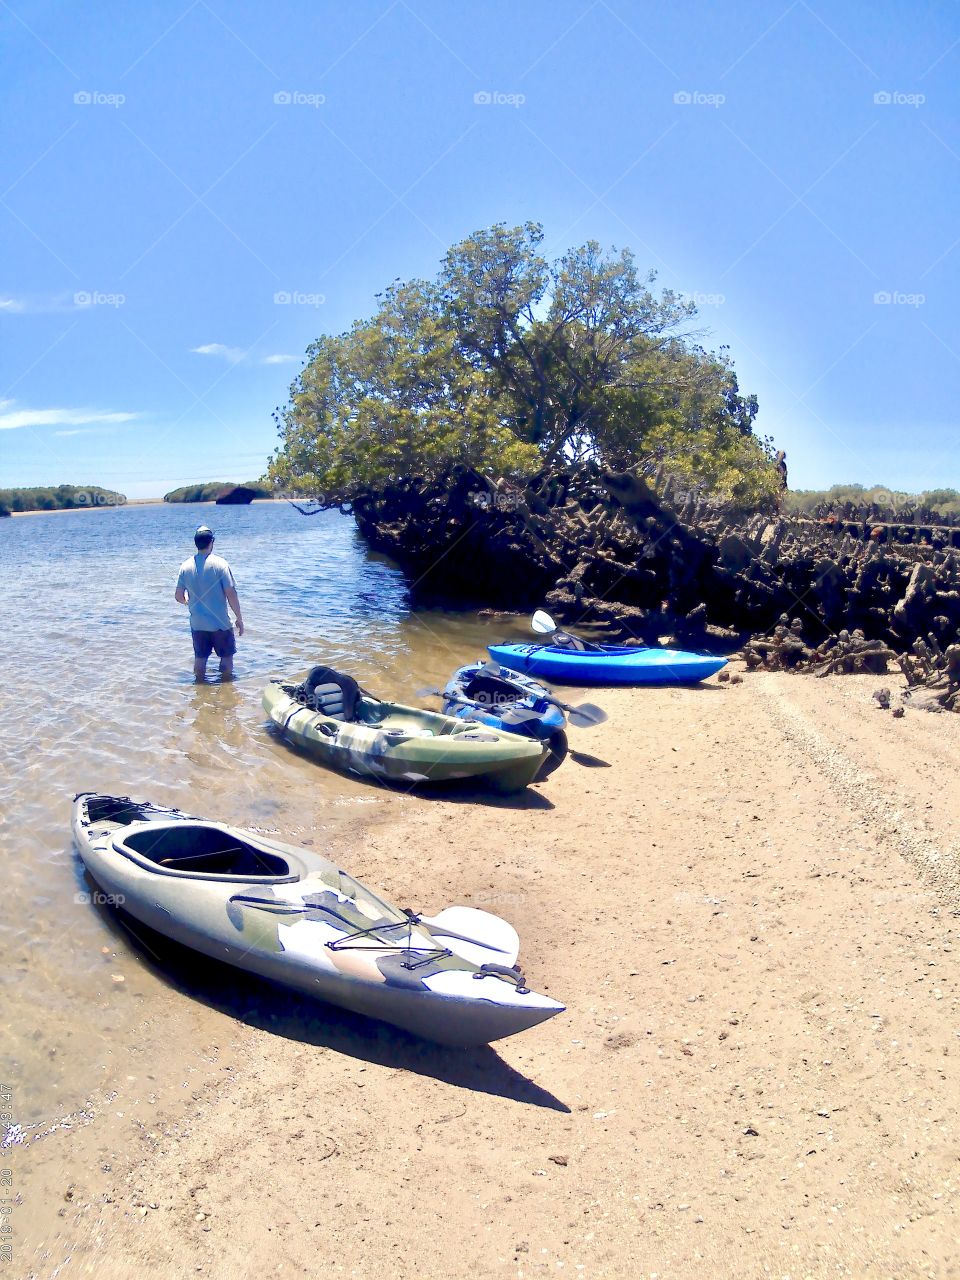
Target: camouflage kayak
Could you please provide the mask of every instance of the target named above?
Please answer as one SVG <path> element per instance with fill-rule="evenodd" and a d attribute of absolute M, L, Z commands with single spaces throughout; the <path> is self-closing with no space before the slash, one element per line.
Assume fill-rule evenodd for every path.
<path fill-rule="evenodd" d="M 129 798 L 86 793 L 74 798 L 73 834 L 88 873 L 124 912 L 161 934 L 206 955 L 358 1013 L 381 1020 L 440 1043 L 461 1046 L 482 1045 L 529 1028 L 564 1010 L 562 1004 L 529 990 L 516 963 L 519 940 L 509 923 L 476 908 L 450 908 L 429 919 L 398 909 L 320 855 L 235 828 Z"/>
<path fill-rule="evenodd" d="M 352 678 L 319 666 L 301 683 L 276 679 L 266 685 L 262 701 L 267 716 L 285 738 L 333 768 L 397 783 L 430 783 L 479 778 L 499 792 L 518 792 L 535 780 L 550 755 L 549 744 L 483 724 L 383 700 L 359 690 Z"/>

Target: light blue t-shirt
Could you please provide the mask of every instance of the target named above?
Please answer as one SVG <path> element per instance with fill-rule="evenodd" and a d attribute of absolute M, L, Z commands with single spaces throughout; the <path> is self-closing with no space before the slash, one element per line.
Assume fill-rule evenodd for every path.
<path fill-rule="evenodd" d="M 230 567 L 226 561 L 212 553 L 198 554 L 182 562 L 177 581 L 177 589 L 183 589 L 187 592 L 191 629 L 195 631 L 214 631 L 231 629 L 225 592 L 227 588 L 235 588 L 235 581 Z"/>

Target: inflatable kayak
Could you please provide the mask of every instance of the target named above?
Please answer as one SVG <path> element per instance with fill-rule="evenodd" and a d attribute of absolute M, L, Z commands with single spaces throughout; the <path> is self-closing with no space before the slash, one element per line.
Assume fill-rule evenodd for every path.
<path fill-rule="evenodd" d="M 580 649 L 563 645 L 534 644 L 491 645 L 488 650 L 495 661 L 517 670 L 560 683 L 622 685 L 695 683 L 713 675 L 727 665 L 724 658 L 676 650 L 633 646 L 602 646 Z"/>
<path fill-rule="evenodd" d="M 516 963 L 519 941 L 511 925 L 486 911 L 454 906 L 429 919 L 396 908 L 317 853 L 266 839 L 257 834 L 124 797 L 85 793 L 74 798 L 73 833 L 82 859 L 93 879 L 131 916 L 165 936 L 206 955 L 361 1014 L 376 1018 L 440 1043 L 461 1046 L 481 1045 L 530 1028 L 562 1011 L 562 1004 L 528 990 Z"/>
<path fill-rule="evenodd" d="M 478 662 L 459 668 L 445 686 L 443 708 L 445 714 L 463 719 L 471 719 L 506 731 L 547 740 L 557 731 L 562 731 L 566 722 L 564 712 L 550 697 L 549 690 L 525 674 Z"/>
<path fill-rule="evenodd" d="M 443 714 L 487 725 L 495 729 L 541 740 L 549 745 L 551 754 L 541 770 L 540 777 L 544 777 L 561 764 L 569 748 L 564 728 L 567 720 L 563 711 L 550 697 L 549 690 L 528 676 L 482 661 L 459 668 L 447 683 L 443 692 Z"/>
<path fill-rule="evenodd" d="M 533 782 L 550 755 L 547 743 L 483 724 L 379 699 L 361 690 L 354 679 L 325 667 L 315 667 L 301 684 L 276 678 L 265 687 L 262 702 L 267 716 L 285 738 L 333 768 L 397 783 L 422 783 L 481 778 L 496 791 L 517 792 Z"/>

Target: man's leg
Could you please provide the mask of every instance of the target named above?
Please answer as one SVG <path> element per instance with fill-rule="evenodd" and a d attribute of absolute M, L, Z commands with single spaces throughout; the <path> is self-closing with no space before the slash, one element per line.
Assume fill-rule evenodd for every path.
<path fill-rule="evenodd" d="M 236 641 L 234 631 L 232 629 L 214 633 L 214 643 L 219 660 L 219 673 L 222 681 L 229 681 L 233 679 L 233 659 L 236 649 Z"/>
<path fill-rule="evenodd" d="M 196 682 L 201 683 L 206 680 L 206 665 L 212 649 L 212 638 L 210 632 L 200 631 L 192 631 L 194 655 L 194 676 Z"/>

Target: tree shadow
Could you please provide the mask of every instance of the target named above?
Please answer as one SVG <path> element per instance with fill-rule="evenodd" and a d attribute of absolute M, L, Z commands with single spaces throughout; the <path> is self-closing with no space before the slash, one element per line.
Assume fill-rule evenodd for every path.
<path fill-rule="evenodd" d="M 404 1070 L 443 1081 L 454 1086 L 568 1114 L 571 1109 L 557 1097 L 505 1063 L 491 1046 L 458 1049 L 439 1045 L 384 1023 L 321 1001 L 203 955 L 165 937 L 119 909 L 97 904 L 97 910 L 108 927 L 129 937 L 141 962 L 163 983 L 223 1014 L 269 1033 L 307 1045 L 323 1048 L 375 1065 Z M 86 873 L 84 879 L 95 889 L 95 881 Z"/>

